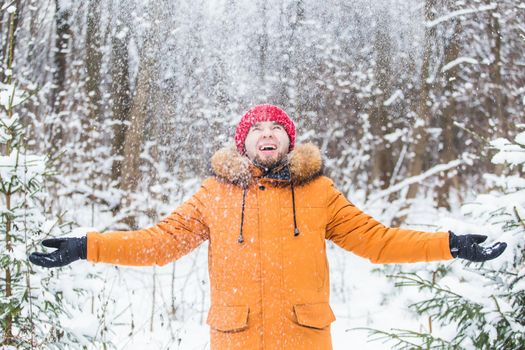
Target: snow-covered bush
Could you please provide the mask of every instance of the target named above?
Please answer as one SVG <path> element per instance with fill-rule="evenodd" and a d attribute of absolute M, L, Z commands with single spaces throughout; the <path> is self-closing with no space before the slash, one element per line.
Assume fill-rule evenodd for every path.
<path fill-rule="evenodd" d="M 68 312 L 68 307 L 62 303 L 63 291 L 57 282 L 53 272 L 41 269 L 33 270 L 27 259 L 28 253 L 34 250 L 39 240 L 47 236 L 54 236 L 62 233 L 64 226 L 56 220 L 46 220 L 39 203 L 42 198 L 42 186 L 45 178 L 49 175 L 48 158 L 42 155 L 30 154 L 25 147 L 27 141 L 24 137 L 25 131 L 18 114 L 14 112 L 14 107 L 26 98 L 27 94 L 16 88 L 15 84 L 0 84 L 0 100 L 2 107 L 0 114 L 0 201 L 1 205 L 0 218 L 0 230 L 2 237 L 0 244 L 0 261 L 2 272 L 2 295 L 0 301 L 0 313 L 2 317 L 2 335 L 3 343 L 18 348 L 50 347 L 54 344 L 59 348 L 58 342 L 63 343 L 63 338 L 76 338 L 65 332 L 59 319 Z"/>
<path fill-rule="evenodd" d="M 32 266 L 27 259 L 29 253 L 36 250 L 39 243 L 43 238 L 67 234 L 70 225 L 61 221 L 59 217 L 50 220 L 45 217 L 43 204 L 46 194 L 43 190 L 44 181 L 51 175 L 49 156 L 37 154 L 32 154 L 28 147 L 28 125 L 23 125 L 21 116 L 16 113 L 17 108 L 31 97 L 31 93 L 19 87 L 12 74 L 12 50 L 9 50 L 8 66 L 4 70 L 5 81 L 0 83 L 0 333 L 0 345 L 8 349 L 51 349 L 78 348 L 96 343 L 93 337 L 96 332 L 90 332 L 85 328 L 80 328 L 70 322 L 71 318 L 82 313 L 78 308 L 78 296 L 86 290 L 75 280 L 70 268 L 50 270 Z M 12 19 L 16 10 L 13 6 L 8 6 L 7 11 Z"/>
<path fill-rule="evenodd" d="M 415 271 L 409 267 L 391 275 L 398 287 L 415 287 L 421 293 L 419 299 L 409 306 L 418 314 L 428 320 L 428 325 L 416 331 L 396 329 L 387 331 L 371 330 L 371 339 L 387 341 L 394 349 L 525 349 L 525 178 L 517 175 L 500 175 L 486 174 L 484 177 L 491 191 L 477 196 L 476 200 L 462 206 L 462 213 L 467 221 L 475 222 L 483 234 L 487 234 L 490 240 L 508 242 L 508 247 L 504 254 L 497 259 L 480 264 L 457 260 L 430 271 Z M 492 160 L 493 164 L 509 166 L 509 173 L 522 173 L 525 169 L 525 131 L 516 136 L 513 142 L 505 139 L 496 139 L 489 145 L 497 151 Z"/>

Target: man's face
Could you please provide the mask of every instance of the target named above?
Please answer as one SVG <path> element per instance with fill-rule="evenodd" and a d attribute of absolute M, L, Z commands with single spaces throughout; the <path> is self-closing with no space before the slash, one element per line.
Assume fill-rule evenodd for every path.
<path fill-rule="evenodd" d="M 266 167 L 270 167 L 274 165 L 284 158 L 287 154 L 289 149 L 289 138 L 283 126 L 277 122 L 269 121 L 254 123 L 249 131 L 245 140 L 245 144 L 246 154 L 249 159 L 256 163 Z"/>

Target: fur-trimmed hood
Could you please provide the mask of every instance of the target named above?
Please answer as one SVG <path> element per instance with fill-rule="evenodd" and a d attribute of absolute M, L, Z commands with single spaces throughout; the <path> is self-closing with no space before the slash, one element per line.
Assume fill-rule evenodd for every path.
<path fill-rule="evenodd" d="M 211 168 L 213 175 L 223 181 L 235 184 L 244 187 L 250 184 L 253 178 L 263 173 L 246 157 L 241 155 L 234 146 L 229 146 L 219 150 L 211 157 Z M 312 143 L 307 143 L 296 146 L 293 151 L 288 154 L 288 159 L 287 166 L 282 167 L 284 171 L 288 171 L 290 180 L 295 186 L 303 185 L 322 175 L 323 166 L 321 154 L 319 148 Z"/>

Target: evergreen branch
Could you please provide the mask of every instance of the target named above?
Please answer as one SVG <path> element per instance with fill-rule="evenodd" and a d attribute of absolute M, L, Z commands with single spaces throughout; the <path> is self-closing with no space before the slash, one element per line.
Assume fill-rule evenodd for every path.
<path fill-rule="evenodd" d="M 15 0 L 13 0 L 4 4 L 2 4 L 2 8 L 1 6 L 0 11 L 5 11 L 7 8 L 15 3 Z"/>
<path fill-rule="evenodd" d="M 390 340 L 398 342 L 393 347 L 397 347 L 402 345 L 416 347 L 414 348 L 423 349 L 416 344 L 405 339 L 400 337 L 400 335 L 377 329 L 366 327 L 358 327 L 356 328 L 352 328 L 345 330 L 347 331 L 360 330 L 364 330 L 369 332 L 368 339 L 373 342 L 374 341 L 381 341 L 385 343 Z M 399 349 L 406 349 L 404 347 Z"/>
<path fill-rule="evenodd" d="M 517 274 L 516 273 L 516 278 L 512 281 L 509 283 L 509 288 L 512 289 L 513 289 L 516 284 L 521 280 L 524 278 L 525 278 L 525 274 L 520 276 Z"/>
<path fill-rule="evenodd" d="M 432 334 L 413 331 L 411 330 L 400 329 L 392 328 L 391 332 L 367 327 L 361 327 L 357 328 L 350 328 L 345 331 L 362 330 L 369 332 L 368 339 L 371 341 L 381 341 L 385 343 L 389 341 L 396 343 L 392 345 L 392 349 L 400 349 L 398 350 L 409 349 L 411 350 L 416 349 L 420 350 L 441 349 L 460 349 L 459 346 L 451 342 L 438 337 L 433 336 Z M 421 340 L 420 344 L 411 341 L 412 339 Z"/>
<path fill-rule="evenodd" d="M 436 290 L 440 292 L 446 293 L 458 298 L 462 298 L 462 296 L 449 290 L 439 286 L 438 284 L 428 281 L 424 279 L 416 273 L 403 273 L 403 272 L 396 275 L 387 275 L 387 278 L 400 279 L 405 281 L 400 282 L 396 282 L 395 285 L 397 287 L 414 286 L 419 287 L 420 291 L 422 289 Z M 416 276 L 414 277 L 408 277 L 410 276 Z"/>
<path fill-rule="evenodd" d="M 518 220 L 518 222 L 520 222 L 523 226 L 525 229 L 525 223 L 522 218 L 521 218 L 519 214 L 516 206 L 513 207 L 514 211 L 514 212 Z"/>
<path fill-rule="evenodd" d="M 16 104 L 19 105 L 24 104 L 28 99 L 36 95 L 42 88 L 43 87 L 39 87 L 35 89 L 21 98 L 20 102 Z"/>
<path fill-rule="evenodd" d="M 511 322 L 510 322 L 502 311 L 498 302 L 494 294 L 490 296 L 494 301 L 498 312 L 500 314 L 502 318 L 508 326 L 511 326 Z"/>
<path fill-rule="evenodd" d="M 2 118 L 0 118 L 0 126 L 8 130 L 10 130 L 10 128 Z"/>
<path fill-rule="evenodd" d="M 16 191 L 11 191 L 14 189 L 12 188 L 14 181 L 12 180 L 17 178 L 16 172 L 15 174 L 11 175 L 11 177 L 9 181 L 9 185 L 7 189 L 6 195 L 14 193 Z M 19 167 L 20 150 L 21 149 L 17 147 L 16 150 L 16 158 L 15 162 L 14 169 L 18 169 Z"/>

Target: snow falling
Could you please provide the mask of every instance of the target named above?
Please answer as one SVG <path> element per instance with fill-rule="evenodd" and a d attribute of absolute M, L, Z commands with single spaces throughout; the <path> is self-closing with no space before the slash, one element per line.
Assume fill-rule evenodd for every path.
<path fill-rule="evenodd" d="M 152 227 L 193 195 L 210 173 L 210 159 L 220 147 L 232 144 L 235 127 L 243 113 L 255 104 L 277 104 L 291 116 L 297 126 L 297 145 L 312 141 L 322 152 L 324 173 L 353 204 L 386 225 L 428 232 L 452 231 L 458 234 L 487 234 L 487 246 L 501 240 L 509 245 L 501 257 L 482 264 L 456 260 L 427 263 L 375 265 L 327 241 L 326 248 L 330 274 L 330 305 L 337 319 L 331 326 L 333 349 L 404 349 L 416 345 L 464 349 L 520 348 L 524 341 L 525 246 L 522 239 L 525 228 L 525 2 L 510 0 L 415 1 L 389 0 L 372 1 L 314 0 L 259 1 L 203 0 L 149 1 L 137 0 L 87 1 L 13 0 L 0 4 L 0 262 L 0 315 L 0 349 L 100 349 L 210 349 L 208 318 L 210 303 L 208 240 L 189 254 L 163 266 L 135 267 L 78 261 L 59 269 L 43 269 L 28 262 L 29 253 L 43 250 L 41 240 L 53 237 L 83 237 L 89 232 L 126 231 Z M 225 223 L 232 231 L 219 233 L 237 243 L 241 201 L 238 210 L 223 208 L 213 220 Z M 246 232 L 246 245 L 255 245 L 258 239 Z M 246 260 L 256 263 L 261 253 L 253 253 Z M 221 195 L 209 200 L 221 208 Z M 242 295 L 244 289 L 233 287 L 231 294 Z M 221 264 L 228 265 L 233 256 L 226 254 Z M 292 208 L 274 201 L 284 213 Z M 229 279 L 228 270 L 217 279 Z"/>

